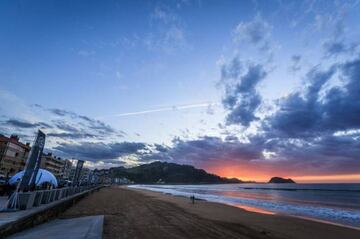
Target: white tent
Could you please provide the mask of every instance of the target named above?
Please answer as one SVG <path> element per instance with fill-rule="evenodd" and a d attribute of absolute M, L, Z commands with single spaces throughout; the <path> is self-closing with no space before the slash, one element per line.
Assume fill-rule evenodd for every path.
<path fill-rule="evenodd" d="M 55 189 L 58 185 L 56 177 L 50 172 L 44 169 L 39 169 L 38 174 L 37 172 L 36 182 L 35 182 L 37 186 L 39 186 L 44 183 L 46 182 L 52 184 Z M 10 178 L 9 183 L 10 185 L 14 185 L 18 183 L 23 176 L 24 175 L 24 171 L 20 171 L 12 177 Z"/>

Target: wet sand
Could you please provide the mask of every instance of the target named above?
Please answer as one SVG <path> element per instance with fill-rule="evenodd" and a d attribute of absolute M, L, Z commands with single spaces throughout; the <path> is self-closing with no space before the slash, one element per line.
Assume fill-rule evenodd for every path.
<path fill-rule="evenodd" d="M 193 205 L 188 198 L 179 197 L 143 190 L 115 186 L 110 188 L 105 188 L 85 198 L 63 213 L 60 218 L 68 218 L 93 215 L 105 215 L 103 238 L 142 238 L 213 238 L 290 238 L 298 239 L 302 238 L 351 239 L 360 238 L 360 230 L 353 229 L 324 223 L 279 215 L 273 215 L 251 212 L 238 208 L 221 204 L 204 201 L 197 201 Z"/>

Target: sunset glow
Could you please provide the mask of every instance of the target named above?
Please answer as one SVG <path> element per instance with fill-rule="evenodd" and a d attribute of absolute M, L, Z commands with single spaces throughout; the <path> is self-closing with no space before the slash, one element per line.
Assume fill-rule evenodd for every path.
<path fill-rule="evenodd" d="M 230 165 L 226 167 L 220 167 L 214 168 L 210 167 L 206 169 L 212 173 L 216 174 L 223 177 L 236 178 L 245 181 L 268 182 L 271 177 L 277 176 L 287 178 L 291 178 L 299 183 L 360 183 L 360 174 L 340 175 L 301 175 L 289 172 L 277 170 L 270 170 L 262 171 L 255 167 L 250 167 L 245 165 L 241 166 L 234 166 Z"/>
<path fill-rule="evenodd" d="M 0 134 L 6 136 L 17 135 L 22 144 L 33 141 L 34 133 L 40 128 L 46 135 L 45 152 L 66 159 L 81 159 L 89 169 L 108 169 L 121 166 L 132 167 L 157 161 L 191 165 L 225 177 L 234 177 L 244 180 L 267 182 L 273 176 L 292 178 L 298 182 L 360 182 L 360 41 L 360 1 L 194 1 L 114 1 L 60 1 L 50 1 L 30 1 L 0 2 L 0 66 Z"/>

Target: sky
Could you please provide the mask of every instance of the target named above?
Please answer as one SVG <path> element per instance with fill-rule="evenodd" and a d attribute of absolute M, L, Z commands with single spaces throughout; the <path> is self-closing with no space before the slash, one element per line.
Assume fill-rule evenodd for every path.
<path fill-rule="evenodd" d="M 99 1 L 5 0 L 0 2 L 0 135 L 18 134 L 22 142 L 32 142 L 39 128 L 47 134 L 46 151 L 65 158 L 83 159 L 90 168 L 128 167 L 158 160 L 191 165 L 219 175 L 247 180 L 267 181 L 272 176 L 290 177 L 300 182 L 360 182 L 360 24 L 360 1 L 235 1 L 193 0 L 145 1 Z"/>

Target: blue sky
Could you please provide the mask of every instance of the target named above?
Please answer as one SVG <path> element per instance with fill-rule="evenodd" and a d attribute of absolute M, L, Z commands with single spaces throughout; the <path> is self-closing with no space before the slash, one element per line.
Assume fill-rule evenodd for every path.
<path fill-rule="evenodd" d="M 329 103 L 335 88 L 342 87 L 345 91 L 357 78 L 346 71 L 346 66 L 356 62 L 359 57 L 358 39 L 360 39 L 360 3 L 356 1 L 173 1 L 1 1 L 0 9 L 0 100 L 1 134 L 17 133 L 25 140 L 31 140 L 36 129 L 40 127 L 48 134 L 47 148 L 63 156 L 88 159 L 92 167 L 103 167 L 135 164 L 157 159 L 185 163 L 214 170 L 221 163 L 252 168 L 262 164 L 264 174 L 273 172 L 281 160 L 283 169 L 295 167 L 305 156 L 315 160 L 303 163 L 312 170 L 292 173 L 296 176 L 340 174 L 356 174 L 350 168 L 359 167 L 357 151 L 341 162 L 336 151 L 329 159 L 322 143 L 346 137 L 345 148 L 359 145 L 359 125 L 355 116 L 359 109 L 354 100 L 357 93 L 350 93 L 341 99 L 352 103 L 346 106 L 349 121 L 329 126 L 330 108 L 337 103 Z M 308 118 L 301 119 L 293 112 L 302 107 Z M 293 156 L 295 146 L 309 154 L 299 157 Z M 205 154 L 203 145 L 209 145 L 217 151 L 210 155 Z M 228 147 L 235 150 L 231 157 L 218 152 Z M 315 96 L 309 93 L 318 81 L 322 82 Z M 255 151 L 244 159 L 242 148 Z M 80 150 L 87 150 L 100 157 L 92 158 Z M 110 150 L 118 152 L 108 157 L 100 154 Z M 315 170 L 318 162 L 325 162 L 324 169 Z M 135 147 L 127 150 L 130 145 L 124 143 L 134 143 Z M 305 136 L 299 132 L 313 132 Z M 284 117 L 284 106 L 289 112 Z"/>

